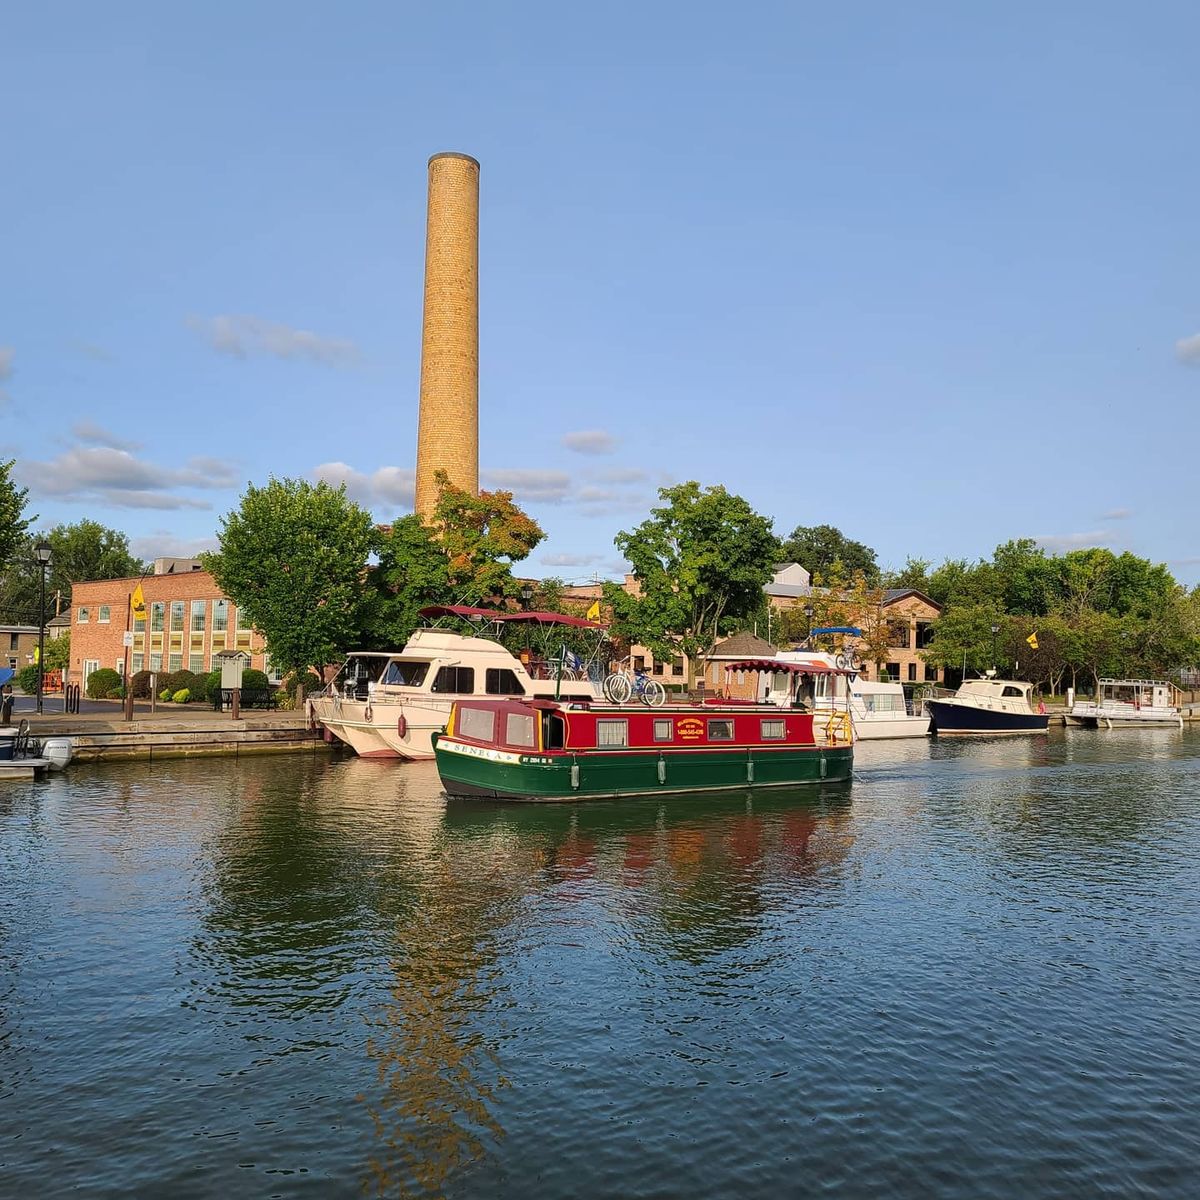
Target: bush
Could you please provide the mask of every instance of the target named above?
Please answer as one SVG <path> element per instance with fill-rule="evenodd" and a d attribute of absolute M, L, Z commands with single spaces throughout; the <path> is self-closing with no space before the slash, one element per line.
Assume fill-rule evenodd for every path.
<path fill-rule="evenodd" d="M 201 683 L 197 685 L 199 695 L 209 702 L 216 703 L 221 686 L 221 670 L 215 670 L 201 678 Z"/>
<path fill-rule="evenodd" d="M 150 699 L 150 685 L 151 671 L 143 670 L 135 673 L 131 676 L 130 683 L 134 699 Z"/>
<path fill-rule="evenodd" d="M 180 704 L 185 704 L 191 699 L 191 693 L 189 689 L 184 688 L 175 692 L 172 697 L 173 702 Z"/>
<path fill-rule="evenodd" d="M 21 690 L 28 695 L 36 694 L 38 684 L 39 671 L 37 664 L 31 664 L 20 669 L 16 674 L 14 681 Z"/>
<path fill-rule="evenodd" d="M 295 673 L 289 674 L 283 681 L 281 687 L 283 692 L 290 698 L 294 698 L 299 687 L 303 685 L 305 697 L 310 697 L 321 691 L 325 687 L 322 679 L 316 674 L 310 671 L 303 674 Z"/>
<path fill-rule="evenodd" d="M 270 686 L 267 675 L 259 670 L 248 668 L 243 671 L 241 684 L 243 691 L 248 689 L 265 690 Z"/>
<path fill-rule="evenodd" d="M 195 694 L 199 692 L 204 677 L 197 675 L 186 669 L 176 671 L 161 675 L 159 679 L 160 686 L 168 690 L 173 694 L 179 690 L 186 689 Z"/>
<path fill-rule="evenodd" d="M 122 683 L 121 675 L 115 670 L 111 668 L 99 668 L 91 673 L 87 681 L 87 696 L 91 699 L 105 699 L 113 697 L 121 687 Z"/>
<path fill-rule="evenodd" d="M 165 688 L 159 692 L 158 699 L 163 702 L 168 702 L 171 700 L 172 694 L 169 688 Z"/>

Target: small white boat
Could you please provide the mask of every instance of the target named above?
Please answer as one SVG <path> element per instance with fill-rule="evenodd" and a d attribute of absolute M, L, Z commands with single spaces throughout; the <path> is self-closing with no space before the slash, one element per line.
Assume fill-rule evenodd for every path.
<path fill-rule="evenodd" d="M 1092 701 L 1075 701 L 1066 716 L 1070 724 L 1090 728 L 1183 727 L 1183 720 L 1176 688 L 1167 681 L 1101 678 L 1097 698 Z"/>

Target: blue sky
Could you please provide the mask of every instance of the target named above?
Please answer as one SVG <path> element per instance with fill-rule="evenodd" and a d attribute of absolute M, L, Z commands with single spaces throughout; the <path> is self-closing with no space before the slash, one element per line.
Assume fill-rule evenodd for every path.
<path fill-rule="evenodd" d="M 1181 581 L 1200 582 L 1196 486 L 1200 424 L 1200 283 L 1197 212 L 1200 9 L 1191 4 L 554 5 L 210 3 L 9 6 L 0 51 L 4 184 L 0 196 L 0 455 L 16 458 L 43 524 L 92 517 L 125 530 L 143 555 L 204 548 L 246 484 L 274 475 L 341 478 L 383 520 L 406 510 L 414 463 L 427 157 L 447 149 L 481 160 L 481 460 L 488 483 L 509 484 L 550 535 L 530 561 L 534 573 L 580 578 L 619 568 L 612 535 L 644 518 L 659 485 L 688 478 L 728 486 L 774 517 L 778 531 L 829 521 L 897 567 L 906 557 L 986 556 L 1008 537 L 1037 536 L 1054 549 L 1100 543 L 1168 562 Z"/>

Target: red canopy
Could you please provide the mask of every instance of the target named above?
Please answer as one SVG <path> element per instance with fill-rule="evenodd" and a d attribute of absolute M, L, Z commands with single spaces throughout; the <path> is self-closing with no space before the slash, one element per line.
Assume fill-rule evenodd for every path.
<path fill-rule="evenodd" d="M 591 629 L 603 629 L 607 627 L 583 618 L 565 614 L 534 611 L 494 614 L 495 619 L 508 622 L 529 622 L 547 625 L 565 625 L 575 627 Z"/>
<path fill-rule="evenodd" d="M 749 659 L 736 662 L 723 664 L 726 670 L 778 671 L 793 674 L 826 674 L 849 675 L 858 673 L 829 666 L 815 660 L 799 661 L 784 661 L 773 659 Z"/>

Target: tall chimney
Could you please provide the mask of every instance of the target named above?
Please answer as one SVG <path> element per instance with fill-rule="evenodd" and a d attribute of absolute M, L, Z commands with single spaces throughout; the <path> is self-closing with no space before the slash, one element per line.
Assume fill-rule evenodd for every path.
<path fill-rule="evenodd" d="M 475 495 L 478 491 L 478 213 L 480 163 L 468 155 L 453 152 L 434 155 L 429 161 L 427 234 L 415 502 L 415 512 L 427 521 L 431 519 L 438 499 L 435 473 L 444 470 L 453 484 Z"/>

